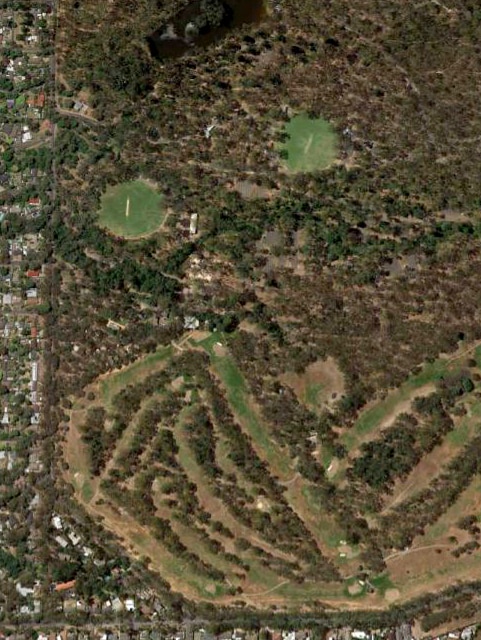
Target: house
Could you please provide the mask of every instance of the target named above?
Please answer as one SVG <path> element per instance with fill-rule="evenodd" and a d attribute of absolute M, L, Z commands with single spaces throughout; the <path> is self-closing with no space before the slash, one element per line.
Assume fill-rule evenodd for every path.
<path fill-rule="evenodd" d="M 112 608 L 114 612 L 119 612 L 123 610 L 123 606 L 121 600 L 117 597 L 112 600 Z"/>
<path fill-rule="evenodd" d="M 72 580 L 64 583 L 59 583 L 55 584 L 54 589 L 55 592 L 65 592 L 74 589 L 76 582 L 76 580 Z"/>
<path fill-rule="evenodd" d="M 411 625 L 407 623 L 404 623 L 395 629 L 396 640 L 411 640 L 412 636 L 412 632 Z"/>
<path fill-rule="evenodd" d="M 26 473 L 40 473 L 43 469 L 43 464 L 39 452 L 33 451 L 35 452 L 30 453 L 29 458 L 28 465 L 26 469 Z"/>
<path fill-rule="evenodd" d="M 196 318 L 193 316 L 185 316 L 184 319 L 184 328 L 186 329 L 193 330 L 197 329 L 200 325 L 200 321 Z"/>
<path fill-rule="evenodd" d="M 125 601 L 125 606 L 126 610 L 130 612 L 135 611 L 135 606 L 134 599 L 132 598 L 127 598 Z"/>
<path fill-rule="evenodd" d="M 24 143 L 24 144 L 31 141 L 33 137 L 32 134 L 29 129 L 28 126 L 24 126 L 23 128 L 23 132 L 21 138 L 22 143 Z"/>
<path fill-rule="evenodd" d="M 204 131 L 205 137 L 207 139 L 209 139 L 211 136 L 212 131 L 213 131 L 216 126 L 215 124 L 211 124 L 207 126 Z"/>
<path fill-rule="evenodd" d="M 76 101 L 74 104 L 73 109 L 75 111 L 78 113 L 85 113 L 88 109 L 88 105 L 80 101 Z"/>
<path fill-rule="evenodd" d="M 77 546 L 81 540 L 80 536 L 79 536 L 73 531 L 72 531 L 67 534 L 67 535 L 71 542 L 72 542 L 73 546 Z"/>
<path fill-rule="evenodd" d="M 23 587 L 20 583 L 16 583 L 16 591 L 23 597 L 28 597 L 29 595 L 33 595 L 35 590 L 33 588 Z"/>
<path fill-rule="evenodd" d="M 197 234 L 198 228 L 198 213 L 192 213 L 190 217 L 190 223 L 189 232 L 191 236 L 193 236 Z"/>
<path fill-rule="evenodd" d="M 26 290 L 25 294 L 27 297 L 27 302 L 31 303 L 32 304 L 36 302 L 38 297 L 38 290 L 34 287 L 31 288 Z"/>
<path fill-rule="evenodd" d="M 27 604 L 28 605 L 24 605 L 20 606 L 20 614 L 23 615 L 28 615 L 33 613 L 33 607 Z"/>
<path fill-rule="evenodd" d="M 65 548 L 68 546 L 68 541 L 64 538 L 61 536 L 57 536 L 54 538 L 57 543 L 58 543 L 60 547 Z"/>

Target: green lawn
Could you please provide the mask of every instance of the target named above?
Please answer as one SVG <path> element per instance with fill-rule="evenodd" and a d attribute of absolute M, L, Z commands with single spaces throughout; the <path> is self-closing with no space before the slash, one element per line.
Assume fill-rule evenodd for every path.
<path fill-rule="evenodd" d="M 282 149 L 287 153 L 286 161 L 288 169 L 292 172 L 309 172 L 323 169 L 327 167 L 337 158 L 338 146 L 336 133 L 330 123 L 322 119 L 311 119 L 306 115 L 300 115 L 291 119 L 284 129 L 290 138 L 282 145 Z"/>
<path fill-rule="evenodd" d="M 287 456 L 277 448 L 265 426 L 261 424 L 256 414 L 249 403 L 249 392 L 245 381 L 235 362 L 229 355 L 219 356 L 215 354 L 213 347 L 216 342 L 223 341 L 222 334 L 214 333 L 206 339 L 198 343 L 209 353 L 213 367 L 224 385 L 227 393 L 227 398 L 231 407 L 238 418 L 242 421 L 244 426 L 254 441 L 262 451 L 267 461 L 277 473 L 289 476 L 293 474 Z"/>
<path fill-rule="evenodd" d="M 113 373 L 102 380 L 100 386 L 101 400 L 106 407 L 110 408 L 113 397 L 128 385 L 136 382 L 140 379 L 156 371 L 159 367 L 163 366 L 163 362 L 172 354 L 172 346 L 161 347 L 156 351 L 135 362 L 119 371 Z"/>
<path fill-rule="evenodd" d="M 305 395 L 304 399 L 307 404 L 312 406 L 317 407 L 319 399 L 319 396 L 323 389 L 324 385 L 312 383 L 312 384 L 307 385 L 304 396 Z"/>
<path fill-rule="evenodd" d="M 370 580 L 371 585 L 377 589 L 383 596 L 385 592 L 389 589 L 396 588 L 392 581 L 388 573 L 383 573 L 374 578 Z"/>
<path fill-rule="evenodd" d="M 359 418 L 352 429 L 342 437 L 343 444 L 350 450 L 354 449 L 358 442 L 359 438 L 373 431 L 383 419 L 387 415 L 401 402 L 410 397 L 415 390 L 430 382 L 434 382 L 440 379 L 450 368 L 446 359 L 440 359 L 432 363 L 427 364 L 419 374 L 412 376 L 404 383 L 400 387 L 397 391 L 392 393 L 385 399 L 376 404 L 371 408 L 362 412 Z"/>
<path fill-rule="evenodd" d="M 131 239 L 154 232 L 161 225 L 164 215 L 162 206 L 163 196 L 154 189 L 142 181 L 138 180 L 108 187 L 101 200 L 101 207 L 98 220 L 100 225 L 118 236 Z"/>

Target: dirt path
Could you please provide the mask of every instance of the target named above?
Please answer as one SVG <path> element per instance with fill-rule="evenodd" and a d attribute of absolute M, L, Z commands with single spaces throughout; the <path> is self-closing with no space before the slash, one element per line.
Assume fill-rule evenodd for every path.
<path fill-rule="evenodd" d="M 428 486 L 429 484 L 456 455 L 458 455 L 464 444 L 454 445 L 446 438 L 427 455 L 424 455 L 422 459 L 403 481 L 397 483 L 391 496 L 387 496 L 385 504 L 379 513 L 384 514 L 401 503 L 412 493 L 417 493 Z M 472 437 L 474 429 L 471 425 L 468 438 Z M 451 433 L 455 432 L 457 428 L 456 426 Z"/>
<path fill-rule="evenodd" d="M 288 487 L 292 485 L 298 481 L 300 478 L 301 480 L 301 476 L 299 472 L 296 472 L 293 477 L 289 480 L 280 482 L 278 483 L 285 487 Z"/>
<path fill-rule="evenodd" d="M 392 509 L 398 504 L 403 501 L 406 496 L 412 489 L 416 487 L 416 481 L 410 481 L 399 494 L 395 495 L 391 501 L 386 504 L 380 513 L 383 514 Z"/>
<path fill-rule="evenodd" d="M 288 580 L 287 580 L 282 581 L 282 582 L 266 591 L 252 594 L 253 593 L 244 593 L 244 597 L 248 598 L 264 596 L 269 594 L 277 590 L 291 581 Z"/>
<path fill-rule="evenodd" d="M 66 109 L 61 108 L 57 104 L 56 110 L 59 114 L 66 117 L 70 117 L 83 122 L 87 124 L 95 124 L 93 125 L 104 127 L 105 125 L 101 122 L 92 116 L 90 116 Z"/>
<path fill-rule="evenodd" d="M 481 340 L 476 341 L 472 346 L 467 349 L 462 351 L 449 359 L 448 359 L 447 363 L 449 364 L 467 355 L 475 350 L 480 346 L 481 346 Z"/>
<path fill-rule="evenodd" d="M 395 552 L 384 558 L 385 561 L 394 560 L 402 557 L 403 558 L 407 556 L 407 555 L 411 555 L 420 551 L 423 551 L 431 549 L 442 548 L 452 548 L 452 545 L 446 544 L 430 544 L 432 545 L 427 545 L 397 552 Z"/>

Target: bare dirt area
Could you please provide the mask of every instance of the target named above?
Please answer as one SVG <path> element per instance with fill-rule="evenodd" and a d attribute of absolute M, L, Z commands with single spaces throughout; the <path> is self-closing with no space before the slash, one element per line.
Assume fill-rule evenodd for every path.
<path fill-rule="evenodd" d="M 357 582 L 348 586 L 348 591 L 351 596 L 359 595 L 363 591 L 363 587 Z"/>
<path fill-rule="evenodd" d="M 400 592 L 399 603 L 427 594 L 428 589 L 430 593 L 443 590 L 448 586 L 460 581 L 478 580 L 481 567 L 480 557 L 472 555 L 465 555 L 455 559 L 450 552 L 451 545 L 434 545 L 420 546 L 392 559 L 387 561 L 388 570 L 391 579 L 396 585 Z"/>
<path fill-rule="evenodd" d="M 356 555 L 355 551 L 353 549 L 350 545 L 345 544 L 341 544 L 338 548 L 338 552 L 345 555 L 348 559 L 353 559 Z"/>
<path fill-rule="evenodd" d="M 410 582 L 419 580 L 420 576 L 424 577 L 428 574 L 433 575 L 456 561 L 450 553 L 450 551 L 454 546 L 446 542 L 441 542 L 437 544 L 420 544 L 404 551 L 394 553 L 386 559 L 390 577 L 395 584 L 407 586 Z"/>
<path fill-rule="evenodd" d="M 243 198 L 247 200 L 258 199 L 268 199 L 273 196 L 273 192 L 271 189 L 257 185 L 255 182 L 247 180 L 240 180 L 233 183 L 232 189 L 240 194 Z"/>
<path fill-rule="evenodd" d="M 386 590 L 385 594 L 385 598 L 388 603 L 391 603 L 399 599 L 400 595 L 400 593 L 399 589 L 393 589 L 395 588 Z"/>
<path fill-rule="evenodd" d="M 333 358 L 331 356 L 325 360 L 319 360 L 309 365 L 303 373 L 299 374 L 292 372 L 286 372 L 280 376 L 280 381 L 292 388 L 299 400 L 311 409 L 318 411 L 322 409 L 322 406 L 330 404 L 341 397 L 345 391 L 345 384 L 343 375 L 339 367 Z"/>
<path fill-rule="evenodd" d="M 213 347 L 213 348 L 215 355 L 221 357 L 226 356 L 228 352 L 226 346 L 224 345 L 220 342 L 216 342 Z"/>

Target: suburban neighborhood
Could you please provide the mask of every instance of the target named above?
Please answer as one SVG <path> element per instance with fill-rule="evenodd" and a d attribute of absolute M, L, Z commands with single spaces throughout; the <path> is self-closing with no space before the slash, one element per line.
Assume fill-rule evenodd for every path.
<path fill-rule="evenodd" d="M 52 29 L 53 7 L 44 3 L 27 7 L 20 3 L 3 3 L 0 12 L 1 79 L 0 84 L 0 422 L 0 602 L 0 617 L 8 619 L 12 613 L 29 618 L 41 612 L 40 602 L 36 597 L 37 580 L 31 566 L 37 544 L 32 524 L 41 502 L 36 486 L 44 467 L 41 458 L 41 431 L 44 369 L 42 360 L 44 337 L 43 315 L 48 307 L 43 291 L 46 261 L 46 250 L 41 223 L 52 209 L 52 163 L 53 127 L 48 117 L 51 109 L 47 97 L 51 92 Z M 23 548 L 23 559 L 10 551 L 19 545 Z"/>

